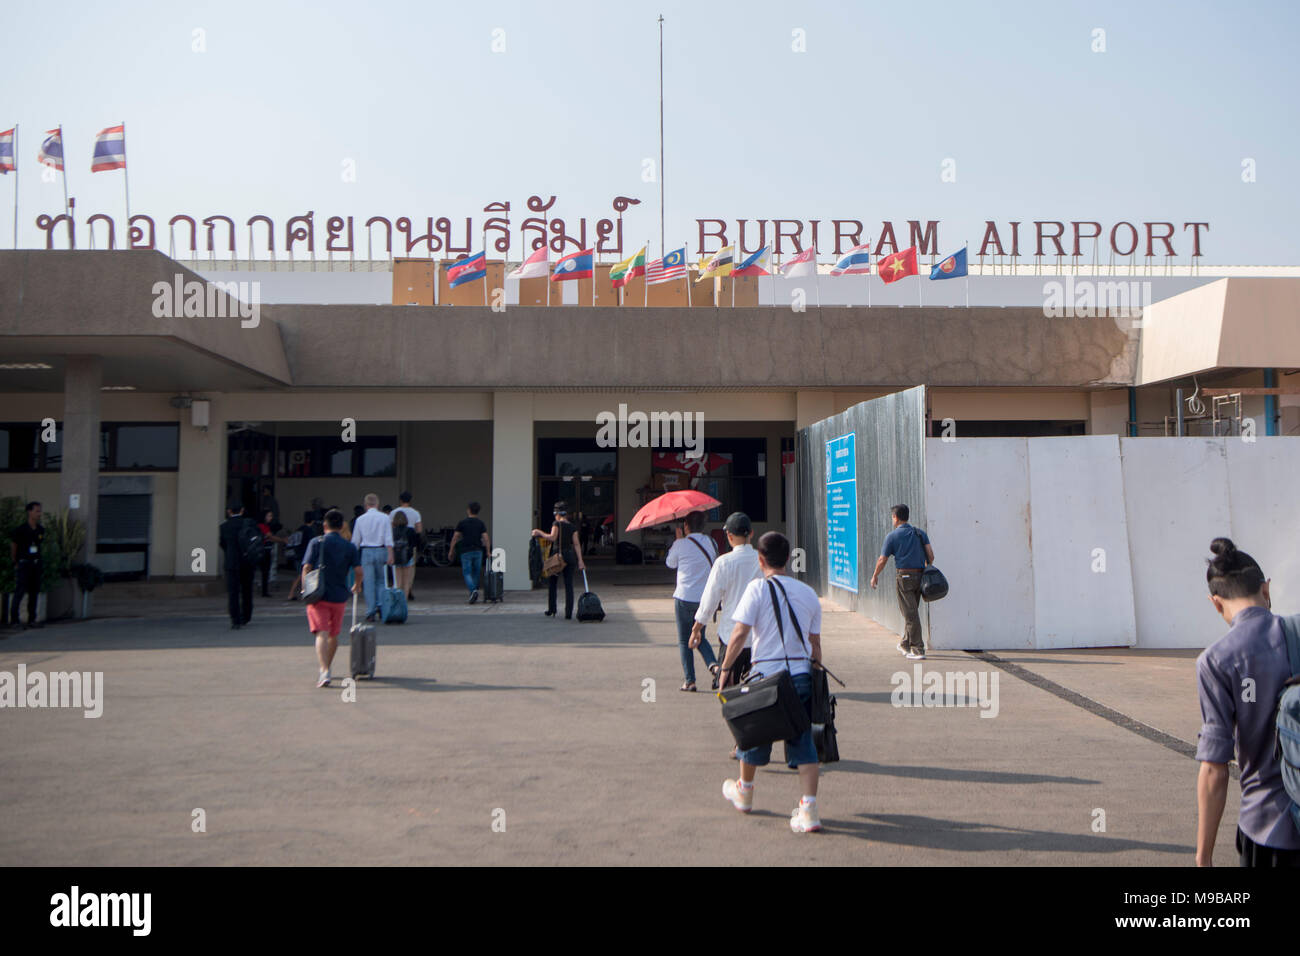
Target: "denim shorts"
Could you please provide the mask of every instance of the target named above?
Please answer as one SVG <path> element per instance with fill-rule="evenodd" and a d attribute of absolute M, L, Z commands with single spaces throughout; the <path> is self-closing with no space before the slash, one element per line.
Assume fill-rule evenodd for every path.
<path fill-rule="evenodd" d="M 796 765 L 815 764 L 819 762 L 811 726 L 796 739 L 784 741 L 785 749 L 786 763 Z M 766 766 L 770 761 L 772 744 L 768 743 L 740 751 L 738 755 L 740 761 L 751 766 Z M 812 693 L 811 674 L 792 675 L 793 683 L 806 711 L 811 717 L 811 701 Z"/>

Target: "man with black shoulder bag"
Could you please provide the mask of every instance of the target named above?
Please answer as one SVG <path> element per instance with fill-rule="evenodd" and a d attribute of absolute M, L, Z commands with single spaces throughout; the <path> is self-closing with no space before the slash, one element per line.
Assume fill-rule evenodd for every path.
<path fill-rule="evenodd" d="M 749 582 L 733 615 L 735 625 L 721 669 L 723 711 L 739 747 L 740 777 L 723 783 L 723 795 L 738 810 L 747 814 L 753 807 L 753 782 L 758 767 L 769 763 L 774 740 L 784 739 L 787 763 L 798 768 L 803 797 L 789 818 L 792 831 L 801 833 L 821 830 L 817 801 L 819 768 L 811 721 L 813 664 L 820 661 L 821 606 L 814 589 L 784 573 L 790 554 L 790 542 L 779 532 L 768 532 L 760 538 L 757 549 L 762 578 Z M 729 691 L 730 669 L 748 642 L 753 665 L 749 681 Z"/>

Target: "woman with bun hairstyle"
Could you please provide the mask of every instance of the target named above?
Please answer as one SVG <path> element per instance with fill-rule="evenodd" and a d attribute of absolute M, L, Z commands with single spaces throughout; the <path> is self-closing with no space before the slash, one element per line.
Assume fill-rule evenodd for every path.
<path fill-rule="evenodd" d="M 1197 785 L 1198 819 L 1196 857 L 1197 866 L 1212 866 L 1215 841 L 1226 802 L 1229 781 L 1228 764 L 1235 754 L 1240 770 L 1241 799 L 1236 841 L 1241 866 L 1300 866 L 1300 830 L 1290 814 L 1290 799 L 1283 786 L 1280 763 L 1274 752 L 1276 704 L 1291 673 L 1284 620 L 1270 611 L 1269 582 L 1257 562 L 1226 537 L 1212 540 L 1206 576 L 1211 604 L 1229 625 L 1229 631 L 1197 657 L 1196 669 L 1202 722 L 1195 758 L 1201 762 Z"/>

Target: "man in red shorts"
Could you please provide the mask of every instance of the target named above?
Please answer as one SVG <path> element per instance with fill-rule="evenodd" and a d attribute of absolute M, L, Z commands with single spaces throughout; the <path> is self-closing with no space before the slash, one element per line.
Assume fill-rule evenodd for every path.
<path fill-rule="evenodd" d="M 331 679 L 330 666 L 335 655 L 349 591 L 348 578 L 350 571 L 353 578 L 352 593 L 360 593 L 362 589 L 362 575 L 359 549 L 340 535 L 345 519 L 339 510 L 330 510 L 325 517 L 325 534 L 312 540 L 305 555 L 302 568 L 303 582 L 308 572 L 319 565 L 324 581 L 324 594 L 322 599 L 306 606 L 309 629 L 314 634 L 319 667 L 317 687 L 328 687 Z"/>

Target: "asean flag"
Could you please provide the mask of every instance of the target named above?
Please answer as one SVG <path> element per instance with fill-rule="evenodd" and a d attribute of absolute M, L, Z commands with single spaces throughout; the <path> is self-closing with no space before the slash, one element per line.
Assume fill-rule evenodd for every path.
<path fill-rule="evenodd" d="M 560 281 L 593 277 L 594 247 L 573 253 L 558 260 L 555 265 L 551 281 Z"/>
<path fill-rule="evenodd" d="M 886 284 L 901 278 L 918 274 L 916 254 L 918 249 L 914 246 L 907 249 L 889 255 L 879 260 L 877 266 L 879 275 Z"/>

